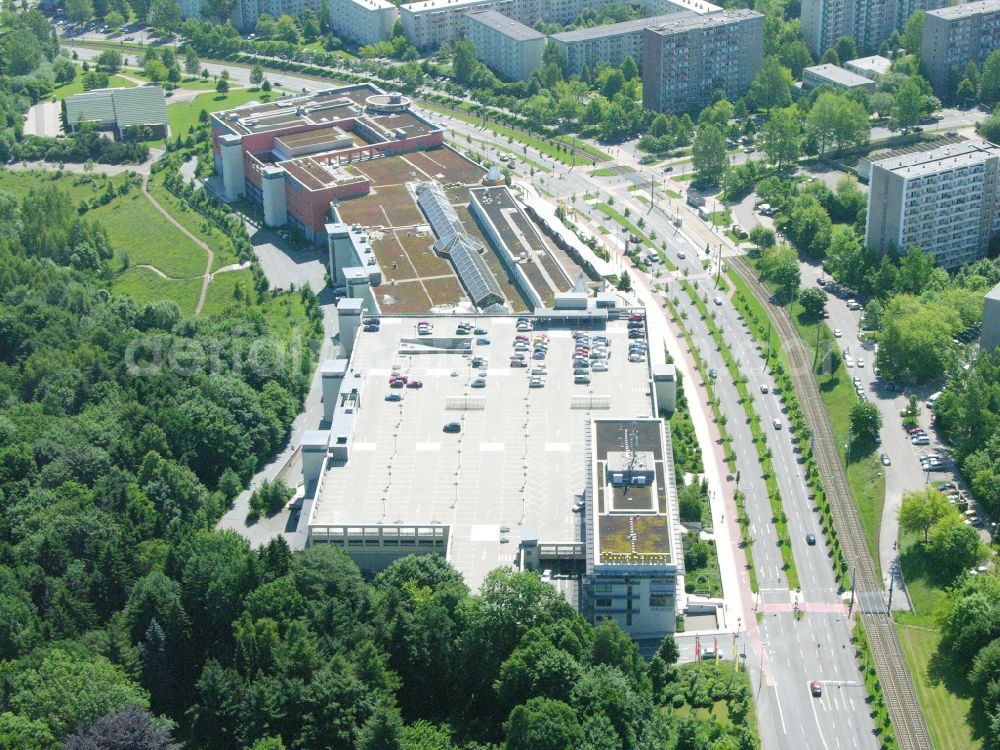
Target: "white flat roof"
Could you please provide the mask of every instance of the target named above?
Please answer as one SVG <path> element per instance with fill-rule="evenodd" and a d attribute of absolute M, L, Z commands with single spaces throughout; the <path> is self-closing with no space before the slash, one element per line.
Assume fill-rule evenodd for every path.
<path fill-rule="evenodd" d="M 933 150 L 910 153 L 876 161 L 871 164 L 908 178 L 915 178 L 981 163 L 988 159 L 1000 156 L 1000 147 L 986 141 L 977 139 L 948 144 Z"/>
<path fill-rule="evenodd" d="M 648 361 L 629 362 L 626 321 L 610 321 L 605 330 L 588 330 L 588 336 L 605 335 L 609 340 L 609 371 L 592 373 L 590 385 L 574 384 L 572 355 L 575 343 L 568 328 L 527 332 L 551 337 L 545 361 L 528 360 L 528 368 L 510 368 L 516 317 L 421 317 L 434 324 L 433 337 L 452 337 L 460 319 L 488 330 L 489 345 L 472 345 L 472 356 L 454 353 L 400 354 L 401 339 L 416 339 L 417 317 L 394 318 L 382 316 L 379 333 L 359 332 L 350 368 L 363 373 L 364 383 L 348 463 L 328 467 L 312 521 L 313 525 L 380 524 L 388 526 L 438 524 L 451 526 L 449 558 L 471 587 L 477 588 L 490 570 L 514 562 L 523 529 L 534 528 L 541 542 L 582 542 L 582 517 L 571 508 L 587 487 L 587 422 L 592 418 L 652 417 Z M 408 378 L 423 381 L 422 389 L 388 389 L 390 370 L 397 364 Z M 478 372 L 471 367 L 471 356 L 488 357 L 485 389 L 469 387 Z M 544 365 L 547 372 L 545 388 L 528 388 L 531 368 Z M 461 421 L 461 433 L 443 433 L 445 422 Z M 401 402 L 384 401 L 387 393 L 401 394 Z M 472 408 L 452 408 L 465 397 Z"/>

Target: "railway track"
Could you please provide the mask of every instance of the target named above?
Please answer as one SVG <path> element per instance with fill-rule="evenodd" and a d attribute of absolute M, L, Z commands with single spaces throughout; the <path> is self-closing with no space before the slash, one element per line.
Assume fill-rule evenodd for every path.
<path fill-rule="evenodd" d="M 844 557 L 851 571 L 862 619 L 884 698 L 901 750 L 933 750 L 933 745 L 892 619 L 887 612 L 883 581 L 868 549 L 859 513 L 853 499 L 830 423 L 820 396 L 815 374 L 804 345 L 785 309 L 770 304 L 771 292 L 758 278 L 756 271 L 741 257 L 733 257 L 728 261 L 768 311 L 785 349 L 791 377 L 812 437 L 812 447 Z"/>

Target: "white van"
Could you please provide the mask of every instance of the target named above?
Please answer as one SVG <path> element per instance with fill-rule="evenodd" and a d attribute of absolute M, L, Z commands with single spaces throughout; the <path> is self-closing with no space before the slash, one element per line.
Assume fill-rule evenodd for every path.
<path fill-rule="evenodd" d="M 927 399 L 926 404 L 927 408 L 933 409 L 936 403 L 942 394 L 942 392 L 938 391 L 933 394 Z"/>

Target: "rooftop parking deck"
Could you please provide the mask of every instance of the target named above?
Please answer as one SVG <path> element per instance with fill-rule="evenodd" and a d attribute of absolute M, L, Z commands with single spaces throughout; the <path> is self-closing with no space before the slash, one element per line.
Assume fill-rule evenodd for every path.
<path fill-rule="evenodd" d="M 629 339 L 625 321 L 608 321 L 606 330 L 587 332 L 609 338 L 608 371 L 590 373 L 590 384 L 575 383 L 573 356 L 575 342 L 568 327 L 546 330 L 540 325 L 523 336 L 549 336 L 545 360 L 533 360 L 530 348 L 526 353 L 527 368 L 513 368 L 510 363 L 516 331 L 514 317 L 426 317 L 435 326 L 431 337 L 417 336 L 417 317 L 382 317 L 380 332 L 358 334 L 350 368 L 365 376 L 347 463 L 328 468 L 312 521 L 313 525 L 363 524 L 393 526 L 450 525 L 449 557 L 471 587 L 478 587 L 489 570 L 514 562 L 523 529 L 533 529 L 543 542 L 582 542 L 582 518 L 572 507 L 585 494 L 589 464 L 589 420 L 616 417 L 626 419 L 652 415 L 648 361 L 628 362 Z M 422 382 L 422 388 L 389 389 L 389 378 L 395 366 L 400 374 Z M 456 336 L 456 327 L 462 319 L 488 331 L 485 335 Z M 545 367 L 544 387 L 530 387 L 532 367 Z M 486 367 L 473 369 L 472 357 L 486 357 Z M 456 434 L 442 430 L 449 421 L 462 426 Z M 472 343 L 468 353 L 453 345 L 458 340 Z M 385 401 L 386 394 L 399 394 L 400 401 Z M 472 386 L 481 377 L 486 387 Z M 433 338 L 440 346 L 426 345 Z"/>

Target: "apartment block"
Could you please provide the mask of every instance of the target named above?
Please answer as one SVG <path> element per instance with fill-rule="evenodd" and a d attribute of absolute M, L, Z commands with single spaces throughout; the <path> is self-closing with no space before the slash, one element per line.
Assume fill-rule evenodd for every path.
<path fill-rule="evenodd" d="M 296 18 L 300 16 L 307 10 L 311 10 L 318 15 L 321 9 L 322 0 L 236 0 L 233 9 L 233 22 L 244 34 L 254 31 L 259 16 L 267 15 L 273 18 L 277 18 L 282 15 L 289 15 Z"/>
<path fill-rule="evenodd" d="M 993 352 L 1000 346 L 1000 283 L 985 295 L 983 320 L 980 345 L 982 351 Z"/>
<path fill-rule="evenodd" d="M 698 110 L 712 103 L 720 90 L 730 101 L 739 98 L 747 89 L 759 71 L 762 57 L 764 28 L 764 16 L 744 8 L 701 16 L 688 13 L 676 14 L 668 20 L 644 30 L 642 62 L 643 96 L 645 106 L 656 111 L 681 112 Z"/>
<path fill-rule="evenodd" d="M 998 229 L 998 169 L 1000 165 L 1000 148 L 984 140 L 971 140 L 947 145 L 928 151 L 902 155 L 874 162 L 871 167 L 870 189 L 865 238 L 866 245 L 875 252 L 905 251 L 914 246 L 931 255 L 940 266 L 950 269 L 984 256 L 990 241 Z"/>
<path fill-rule="evenodd" d="M 993 51 L 1000 48 L 1000 0 L 983 0 L 976 2 L 935 10 L 925 15 L 922 46 L 922 59 L 935 92 L 939 94 L 945 93 L 958 83 L 959 78 L 969 62 L 981 63 Z"/>
<path fill-rule="evenodd" d="M 627 57 L 632 57 L 637 64 L 642 60 L 643 33 L 645 29 L 675 18 L 675 13 L 651 18 L 646 18 L 595 27 L 577 29 L 552 35 L 551 40 L 563 54 L 567 64 L 567 70 L 571 75 L 581 73 L 584 67 L 594 68 L 597 63 L 604 62 L 616 67 L 621 65 Z"/>
<path fill-rule="evenodd" d="M 862 49 L 874 51 L 890 36 L 893 30 L 900 29 L 915 10 L 929 11 L 946 6 L 949 0 L 802 0 L 801 25 L 805 43 L 814 57 L 818 58 L 842 36 L 852 37 Z"/>
<path fill-rule="evenodd" d="M 466 28 L 464 15 L 474 12 L 492 10 L 527 26 L 532 26 L 540 21 L 566 24 L 575 20 L 582 10 L 589 8 L 600 9 L 616 0 L 423 0 L 400 6 L 400 16 L 406 36 L 418 49 L 428 49 L 462 38 Z M 703 0 L 636 0 L 633 4 L 641 7 L 647 16 L 652 16 L 685 11 L 701 14 L 716 12 L 721 8 Z"/>
<path fill-rule="evenodd" d="M 202 0 L 179 0 L 178 4 L 181 15 L 183 19 L 193 18 L 199 20 L 201 20 Z"/>
<path fill-rule="evenodd" d="M 819 86 L 827 85 L 844 90 L 858 88 L 871 92 L 875 91 L 876 85 L 873 80 L 835 65 L 829 64 L 820 65 L 804 68 L 802 74 L 802 92 L 807 92 Z"/>
<path fill-rule="evenodd" d="M 546 40 L 545 35 L 517 21 L 492 10 L 470 12 L 465 15 L 465 37 L 475 45 L 477 58 L 502 78 L 509 81 L 518 81 L 527 78 L 533 70 L 541 67 Z"/>
<path fill-rule="evenodd" d="M 399 14 L 397 7 L 387 0 L 328 0 L 329 19 L 334 35 L 360 45 L 373 45 L 390 38 Z"/>

